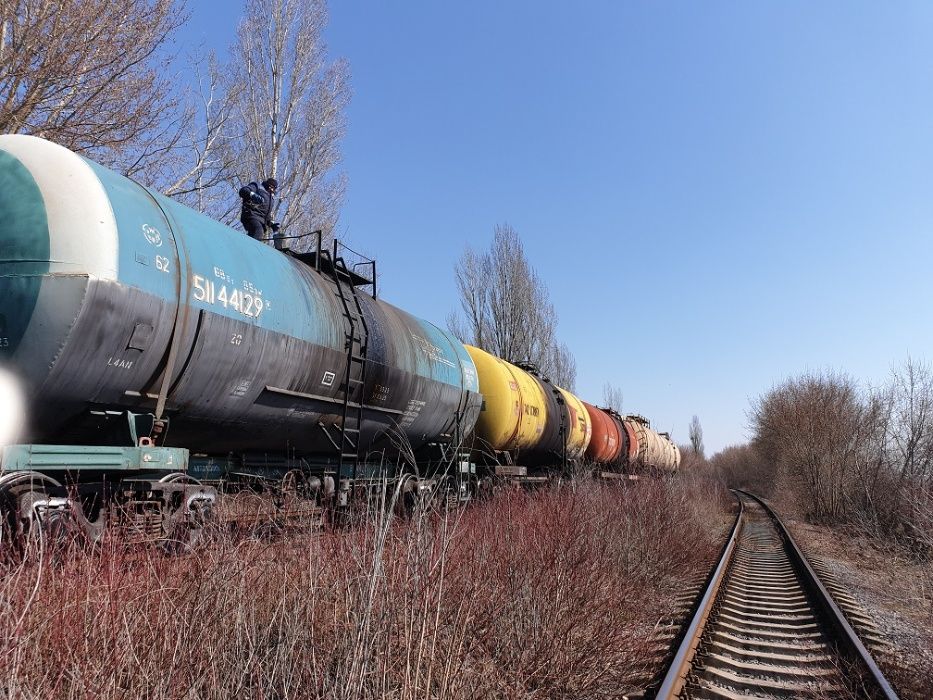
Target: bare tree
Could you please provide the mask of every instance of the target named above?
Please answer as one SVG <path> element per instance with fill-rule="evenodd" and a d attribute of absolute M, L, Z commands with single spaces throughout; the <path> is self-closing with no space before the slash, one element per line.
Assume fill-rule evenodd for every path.
<path fill-rule="evenodd" d="M 909 358 L 901 367 L 893 372 L 890 389 L 890 402 L 889 442 L 892 460 L 892 468 L 901 484 L 914 481 L 927 484 L 933 483 L 933 375 L 929 366 Z"/>
<path fill-rule="evenodd" d="M 226 145 L 241 137 L 232 113 L 230 81 L 224 78 L 225 70 L 212 52 L 205 60 L 192 60 L 197 83 L 195 116 L 189 123 L 170 179 L 159 188 L 165 193 L 201 211 L 213 213 L 220 220 L 228 220 L 239 207 L 239 201 L 229 195 L 237 165 L 233 150 Z"/>
<path fill-rule="evenodd" d="M 913 359 L 909 359 L 895 370 L 887 387 L 873 394 L 874 403 L 879 406 L 878 415 L 879 428 L 875 433 L 871 459 L 859 465 L 858 481 L 861 486 L 859 502 L 858 523 L 864 529 L 879 534 L 893 534 L 914 548 L 927 551 L 933 550 L 933 538 L 928 527 L 933 521 L 933 386 L 933 375 L 929 366 Z"/>
<path fill-rule="evenodd" d="M 169 69 L 169 57 L 163 51 L 170 36 L 186 19 L 183 2 L 175 0 L 4 0 L 0 5 L 0 132 L 33 134 L 51 140 L 150 183 L 158 180 L 169 168 L 190 111 L 181 108 Z"/>
<path fill-rule="evenodd" d="M 689 428 L 689 435 L 690 445 L 694 455 L 700 458 L 702 458 L 704 454 L 703 435 L 703 430 L 697 415 L 693 415 Z"/>
<path fill-rule="evenodd" d="M 556 337 L 556 315 L 545 285 L 528 261 L 519 235 L 510 225 L 505 224 L 496 226 L 493 242 L 488 252 L 477 252 L 468 248 L 461 257 L 456 269 L 457 282 L 461 297 L 462 317 L 455 313 L 448 316 L 448 326 L 460 339 L 511 362 L 529 362 L 537 366 L 543 374 L 567 389 L 573 390 L 576 372 L 575 362 L 566 345 L 558 343 Z"/>
<path fill-rule="evenodd" d="M 769 495 L 774 487 L 773 472 L 762 461 L 750 444 L 728 446 L 714 455 L 709 459 L 708 464 L 711 473 L 715 474 L 728 486 L 748 489 L 760 495 Z"/>
<path fill-rule="evenodd" d="M 345 110 L 350 96 L 348 64 L 342 60 L 328 62 L 322 32 L 327 20 L 325 0 L 273 0 L 267 3 L 248 2 L 233 53 L 228 90 L 232 114 L 242 131 L 238 136 L 224 141 L 227 154 L 222 157 L 233 163 L 231 180 L 237 185 L 256 178 L 275 177 L 279 182 L 279 197 L 275 215 L 290 235 L 302 235 L 318 228 L 331 235 L 336 223 L 345 188 L 345 177 L 333 171 L 341 159 L 340 143 L 345 130 Z M 304 248 L 310 240 L 295 246 Z"/>
<path fill-rule="evenodd" d="M 851 378 L 833 373 L 809 374 L 790 379 L 752 403 L 753 448 L 779 484 L 779 493 L 790 494 L 813 519 L 852 523 L 871 535 L 901 542 L 914 550 L 929 553 L 933 547 L 930 525 L 933 521 L 933 372 L 928 366 L 911 359 L 893 371 L 890 382 L 882 388 L 862 390 Z"/>
<path fill-rule="evenodd" d="M 883 423 L 883 405 L 873 396 L 863 396 L 854 380 L 844 375 L 825 373 L 804 375 L 787 381 L 755 402 L 752 409 L 753 445 L 762 458 L 771 464 L 787 489 L 793 491 L 810 516 L 820 520 L 840 521 L 850 517 L 863 498 L 864 476 L 876 458 L 879 434 Z"/>
<path fill-rule="evenodd" d="M 613 410 L 622 414 L 623 406 L 623 392 L 621 387 L 615 387 L 612 383 L 606 382 L 603 388 L 603 399 L 605 407 Z"/>
<path fill-rule="evenodd" d="M 567 345 L 562 342 L 559 346 L 555 344 L 551 346 L 548 357 L 549 376 L 553 382 L 569 391 L 574 392 L 576 388 L 575 384 L 576 374 L 576 362 Z"/>

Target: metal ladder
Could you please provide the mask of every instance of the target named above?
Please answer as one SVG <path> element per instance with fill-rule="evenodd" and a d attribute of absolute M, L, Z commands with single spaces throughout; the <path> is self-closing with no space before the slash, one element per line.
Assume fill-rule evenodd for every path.
<path fill-rule="evenodd" d="M 338 243 L 335 239 L 331 269 L 345 321 L 345 348 L 347 352 L 346 368 L 340 387 L 343 394 L 342 400 L 340 434 L 338 442 L 338 481 L 342 477 L 344 465 L 352 464 L 352 479 L 355 483 L 361 458 L 361 431 L 363 420 L 364 387 L 366 378 L 369 330 L 353 278 L 343 257 L 338 254 Z M 358 377 L 353 370 L 359 366 Z"/>

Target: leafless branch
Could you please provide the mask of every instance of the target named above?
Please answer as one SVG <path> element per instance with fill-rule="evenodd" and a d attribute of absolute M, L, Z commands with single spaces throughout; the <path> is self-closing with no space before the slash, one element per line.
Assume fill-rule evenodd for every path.
<path fill-rule="evenodd" d="M 184 3 L 178 0 L 68 0 L 53 3 L 43 0 L 12 0 L 0 4 L 0 132 L 27 133 L 47 138 L 147 182 L 158 180 L 180 143 L 180 135 L 190 114 L 181 107 L 165 50 L 172 34 L 185 20 Z"/>
<path fill-rule="evenodd" d="M 467 248 L 455 269 L 464 320 L 454 313 L 448 320 L 449 328 L 463 340 L 511 362 L 531 362 L 558 385 L 573 391 L 576 373 L 575 362 L 566 345 L 558 343 L 556 337 L 556 315 L 545 285 L 528 261 L 519 235 L 510 225 L 504 224 L 496 227 L 493 243 L 488 252 L 478 252 Z"/>

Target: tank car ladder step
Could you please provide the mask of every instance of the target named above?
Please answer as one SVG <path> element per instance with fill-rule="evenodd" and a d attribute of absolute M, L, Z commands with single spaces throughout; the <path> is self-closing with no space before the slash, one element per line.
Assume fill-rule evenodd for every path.
<path fill-rule="evenodd" d="M 330 267 L 346 325 L 345 337 L 347 354 L 346 368 L 340 387 L 343 394 L 339 442 L 337 440 L 338 479 L 342 476 L 345 464 L 352 465 L 352 479 L 355 481 L 361 457 L 361 444 L 360 437 L 363 421 L 364 389 L 366 378 L 369 331 L 354 279 L 343 257 L 339 255 L 339 244 L 335 239 Z M 358 376 L 354 376 L 354 367 L 359 367 Z M 353 395 L 359 393 L 359 400 L 353 401 Z M 375 291 L 375 274 L 372 283 Z"/>

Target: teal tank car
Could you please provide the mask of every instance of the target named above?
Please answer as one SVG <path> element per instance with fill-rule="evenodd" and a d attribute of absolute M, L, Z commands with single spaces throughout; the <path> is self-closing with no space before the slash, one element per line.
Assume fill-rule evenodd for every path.
<path fill-rule="evenodd" d="M 108 425 L 138 414 L 167 418 L 167 432 L 156 436 L 158 444 L 201 452 L 268 451 L 310 454 L 391 449 L 401 441 L 414 450 L 451 440 L 472 430 L 481 406 L 475 365 L 461 344 L 447 332 L 358 289 L 334 273 L 325 274 L 305 257 L 285 254 L 54 144 L 31 136 L 4 135 L 0 143 L 0 363 L 19 377 L 27 394 L 27 440 L 36 443 L 96 444 Z M 359 422 L 347 426 L 354 411 Z"/>

